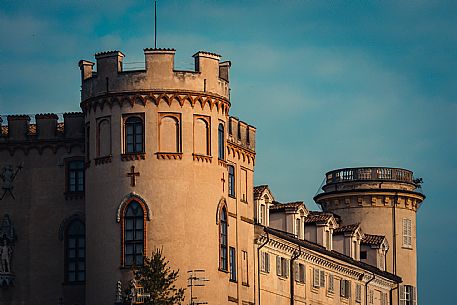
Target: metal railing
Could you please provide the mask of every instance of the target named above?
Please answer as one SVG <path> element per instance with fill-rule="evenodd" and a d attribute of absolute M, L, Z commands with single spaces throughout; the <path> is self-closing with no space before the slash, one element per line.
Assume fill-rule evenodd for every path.
<path fill-rule="evenodd" d="M 339 169 L 331 171 L 326 174 L 326 184 L 329 184 L 342 182 L 372 180 L 393 181 L 410 183 L 414 183 L 413 178 L 413 173 L 408 170 L 398 168 L 378 167 L 363 167 L 361 168 L 349 168 Z"/>

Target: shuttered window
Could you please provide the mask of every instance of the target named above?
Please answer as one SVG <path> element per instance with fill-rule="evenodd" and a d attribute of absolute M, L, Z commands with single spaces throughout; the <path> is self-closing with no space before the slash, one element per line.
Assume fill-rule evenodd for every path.
<path fill-rule="evenodd" d="M 282 277 L 286 277 L 286 279 L 289 275 L 289 260 L 285 258 L 278 256 L 276 258 L 276 265 L 277 275 Z"/>
<path fill-rule="evenodd" d="M 263 252 L 261 252 L 261 262 L 260 267 L 262 272 L 270 273 L 270 260 L 269 253 Z"/>
<path fill-rule="evenodd" d="M 348 280 L 341 279 L 340 282 L 340 296 L 344 298 L 350 298 L 351 292 L 351 282 Z"/>
<path fill-rule="evenodd" d="M 361 290 L 361 286 L 360 284 L 356 284 L 356 286 L 355 301 L 359 303 L 361 302 L 362 294 Z"/>
<path fill-rule="evenodd" d="M 409 285 L 400 285 L 400 305 L 416 305 L 417 303 L 417 294 L 416 287 Z"/>
<path fill-rule="evenodd" d="M 412 247 L 412 223 L 411 219 L 406 218 L 404 219 L 403 220 L 403 246 L 406 247 Z"/>
<path fill-rule="evenodd" d="M 333 274 L 329 274 L 328 279 L 328 291 L 329 293 L 333 293 L 334 291 L 334 278 Z"/>
<path fill-rule="evenodd" d="M 305 283 L 305 265 L 297 262 L 294 262 L 294 277 L 295 281 L 302 283 Z"/>
<path fill-rule="evenodd" d="M 313 269 L 313 287 L 319 288 L 320 286 L 320 273 L 318 269 L 314 268 Z"/>

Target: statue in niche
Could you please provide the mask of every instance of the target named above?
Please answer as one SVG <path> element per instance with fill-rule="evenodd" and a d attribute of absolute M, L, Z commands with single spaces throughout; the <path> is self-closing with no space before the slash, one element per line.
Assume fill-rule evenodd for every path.
<path fill-rule="evenodd" d="M 0 232 L 0 274 L 12 274 L 11 266 L 11 262 L 13 254 L 13 248 L 15 239 L 15 235 L 13 226 L 9 216 L 5 214 L 1 223 Z"/>
<path fill-rule="evenodd" d="M 11 259 L 13 251 L 13 247 L 8 245 L 6 239 L 3 239 L 3 244 L 0 248 L 0 256 L 1 262 L 0 269 L 0 273 L 11 273 Z"/>

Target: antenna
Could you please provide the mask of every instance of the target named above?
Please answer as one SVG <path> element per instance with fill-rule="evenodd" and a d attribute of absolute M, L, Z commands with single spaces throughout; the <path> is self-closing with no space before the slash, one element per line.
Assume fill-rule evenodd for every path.
<path fill-rule="evenodd" d="M 154 3 L 154 49 L 158 48 L 157 47 L 157 1 L 155 0 Z"/>

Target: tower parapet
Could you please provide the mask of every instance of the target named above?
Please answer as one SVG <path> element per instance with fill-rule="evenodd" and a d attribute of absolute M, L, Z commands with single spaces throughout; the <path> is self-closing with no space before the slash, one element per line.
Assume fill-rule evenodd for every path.
<path fill-rule="evenodd" d="M 233 144 L 238 145 L 246 149 L 250 150 L 254 152 L 255 150 L 255 139 L 256 129 L 255 127 L 244 122 L 235 117 L 230 116 L 229 120 L 228 141 Z"/>
<path fill-rule="evenodd" d="M 152 49 L 148 48 L 143 50 L 145 55 L 145 70 L 123 71 L 123 60 L 125 56 L 122 52 L 118 51 L 103 52 L 95 54 L 97 72 L 93 71 L 94 62 L 82 60 L 78 64 L 81 70 L 82 84 L 81 98 L 82 104 L 90 98 L 106 95 L 141 91 L 145 92 L 160 89 L 160 91 L 172 91 L 205 92 L 210 95 L 218 96 L 227 100 L 229 99 L 228 72 L 231 65 L 226 62 L 220 63 L 220 55 L 213 53 L 200 51 L 193 55 L 195 62 L 195 71 L 179 71 L 174 69 L 175 49 Z"/>
<path fill-rule="evenodd" d="M 416 294 L 417 281 L 416 272 L 417 268 L 416 243 L 416 213 L 425 197 L 420 190 L 421 179 L 414 179 L 413 172 L 405 169 L 385 167 L 363 167 L 359 168 L 346 168 L 334 170 L 326 173 L 325 182 L 322 188 L 323 192 L 315 196 L 314 200 L 321 206 L 324 212 L 331 212 L 341 216 L 342 225 L 360 224 L 364 231 L 383 236 L 387 239 L 389 246 L 386 259 L 386 270 L 402 277 L 403 282 L 397 291 L 393 291 L 393 304 L 400 304 L 399 290 L 401 295 L 412 291 Z"/>

